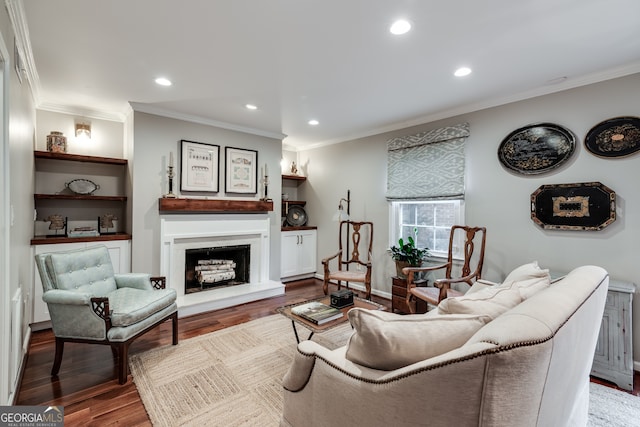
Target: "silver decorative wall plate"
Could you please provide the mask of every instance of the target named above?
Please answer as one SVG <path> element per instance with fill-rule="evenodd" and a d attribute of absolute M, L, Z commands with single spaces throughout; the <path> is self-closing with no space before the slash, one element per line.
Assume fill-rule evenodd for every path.
<path fill-rule="evenodd" d="M 575 135 L 569 130 L 559 125 L 550 123 L 539 123 L 529 125 L 515 130 L 504 138 L 498 149 L 498 156 L 501 163 L 507 168 L 521 174 L 540 174 L 555 169 L 568 160 L 574 152 L 576 143 Z"/>
<path fill-rule="evenodd" d="M 87 179 L 75 179 L 67 183 L 65 183 L 65 187 L 74 193 L 84 195 L 90 195 L 101 187 L 95 183 Z"/>

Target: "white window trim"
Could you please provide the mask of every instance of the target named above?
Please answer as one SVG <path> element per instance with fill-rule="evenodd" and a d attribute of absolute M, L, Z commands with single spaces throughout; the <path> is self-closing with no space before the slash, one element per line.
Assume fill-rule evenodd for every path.
<path fill-rule="evenodd" d="M 437 201 L 427 200 L 393 200 L 389 202 L 389 247 L 396 245 L 400 236 L 396 235 L 397 224 L 399 220 L 398 215 L 399 210 L 395 206 L 396 203 L 427 202 L 439 203 L 442 202 L 450 202 L 450 200 Z M 453 224 L 460 225 L 465 225 L 465 203 L 464 199 L 461 199 L 458 211 Z M 436 251 L 432 249 L 429 249 L 430 254 L 429 259 L 436 260 L 446 260 L 448 256 L 447 251 Z M 453 256 L 454 260 L 463 260 L 464 258 L 462 251 L 462 242 L 458 243 L 459 251 L 454 251 Z"/>

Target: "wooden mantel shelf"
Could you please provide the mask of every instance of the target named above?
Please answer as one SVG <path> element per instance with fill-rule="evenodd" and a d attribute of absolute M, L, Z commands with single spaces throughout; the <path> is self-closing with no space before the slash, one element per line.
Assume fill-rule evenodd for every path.
<path fill-rule="evenodd" d="M 258 213 L 273 211 L 273 201 L 249 200 L 217 200 L 199 199 L 177 198 L 159 198 L 159 211 L 162 213 L 174 213 L 178 214 L 185 213 Z"/>

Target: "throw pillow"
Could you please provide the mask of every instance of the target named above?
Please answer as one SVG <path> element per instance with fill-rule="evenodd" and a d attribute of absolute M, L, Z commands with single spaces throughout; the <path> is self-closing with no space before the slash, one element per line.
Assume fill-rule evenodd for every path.
<path fill-rule="evenodd" d="M 520 266 L 516 268 L 508 274 L 503 283 L 514 281 L 518 281 L 525 280 L 533 278 L 545 277 L 549 277 L 549 270 L 540 268 L 537 261 L 533 261 L 533 262 L 526 264 Z"/>
<path fill-rule="evenodd" d="M 527 299 L 539 291 L 549 286 L 551 282 L 549 271 L 548 269 L 541 269 L 538 265 L 537 261 L 520 266 L 512 271 L 505 279 L 502 286 L 510 286 L 511 282 L 515 283 L 517 288 L 519 289 L 523 300 Z"/>
<path fill-rule="evenodd" d="M 519 304 L 522 300 L 520 292 L 516 287 L 514 282 L 508 285 L 506 283 L 502 285 L 486 288 L 460 297 L 448 298 L 440 302 L 438 306 L 438 312 L 442 314 L 484 314 L 494 319 L 503 313 Z"/>
<path fill-rule="evenodd" d="M 486 323 L 491 319 L 486 315 L 467 315 L 427 316 L 419 314 L 413 315 L 401 315 L 380 311 L 355 308 L 349 311 L 348 316 L 354 331 L 347 345 L 346 358 L 353 362 L 370 368 L 382 370 L 392 370 L 445 353 L 461 346 Z"/>

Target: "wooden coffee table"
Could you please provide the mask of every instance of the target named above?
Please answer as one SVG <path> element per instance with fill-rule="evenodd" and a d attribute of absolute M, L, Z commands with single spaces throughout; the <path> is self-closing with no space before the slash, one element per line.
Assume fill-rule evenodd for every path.
<path fill-rule="evenodd" d="M 326 296 L 321 298 L 313 299 L 294 304 L 289 305 L 278 308 L 277 312 L 292 320 L 292 325 L 297 342 L 301 342 L 296 327 L 296 322 L 311 331 L 307 340 L 311 339 L 314 333 L 321 333 L 340 325 L 348 321 L 347 312 L 355 307 L 363 308 L 373 310 L 386 310 L 387 307 L 369 300 L 354 296 L 354 304 L 350 306 L 340 309 L 344 314 L 342 317 L 319 325 L 309 321 L 291 312 L 292 307 L 308 303 L 314 301 L 318 301 L 330 306 L 330 296 Z"/>

